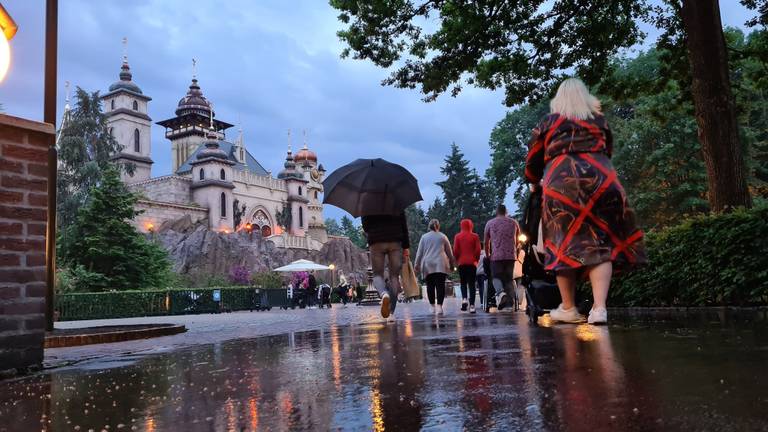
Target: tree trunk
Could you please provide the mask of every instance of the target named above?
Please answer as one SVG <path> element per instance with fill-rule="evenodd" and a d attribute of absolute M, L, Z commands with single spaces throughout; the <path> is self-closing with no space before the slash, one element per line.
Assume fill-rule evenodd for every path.
<path fill-rule="evenodd" d="M 692 93 L 700 143 L 707 170 L 710 208 L 714 211 L 727 211 L 732 208 L 740 206 L 751 207 L 751 199 L 747 186 L 745 165 L 729 78 L 728 57 L 720 16 L 718 0 L 683 0 L 681 12 L 692 78 Z"/>

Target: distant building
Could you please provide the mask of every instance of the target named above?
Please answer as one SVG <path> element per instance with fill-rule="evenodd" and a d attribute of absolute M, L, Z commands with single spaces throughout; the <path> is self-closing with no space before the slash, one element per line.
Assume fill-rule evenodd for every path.
<path fill-rule="evenodd" d="M 123 172 L 122 178 L 129 188 L 141 195 L 137 208 L 144 212 L 134 221 L 140 230 L 151 231 L 162 224 L 189 215 L 193 221 L 205 221 L 210 229 L 225 232 L 248 230 L 270 238 L 280 247 L 318 249 L 328 240 L 324 225 L 322 199 L 324 170 L 315 153 L 306 146 L 293 155 L 289 145 L 283 170 L 273 177 L 246 148 L 241 130 L 234 142 L 226 140 L 226 133 L 233 125 L 216 118 L 212 105 L 202 92 L 194 72 L 189 88 L 176 107 L 175 116 L 156 123 L 165 128 L 165 136 L 170 143 L 172 173 L 152 178 L 152 147 L 151 136 L 152 120 L 147 113 L 150 99 L 133 80 L 125 55 L 118 79 L 102 97 L 110 131 L 123 150 L 113 158 L 116 162 L 134 166 L 133 172 Z"/>

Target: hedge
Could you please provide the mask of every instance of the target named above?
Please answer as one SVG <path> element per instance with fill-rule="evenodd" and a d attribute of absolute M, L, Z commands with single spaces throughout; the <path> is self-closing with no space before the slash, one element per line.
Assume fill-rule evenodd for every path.
<path fill-rule="evenodd" d="M 238 310 L 247 310 L 253 307 L 254 289 L 245 287 L 222 287 L 220 288 L 116 291 L 108 292 L 59 294 L 55 298 L 55 308 L 61 321 L 74 320 L 122 318 L 145 316 L 192 314 L 219 312 L 223 310 L 233 311 Z M 262 289 L 270 307 L 279 307 L 287 303 L 286 289 Z M 213 292 L 219 290 L 221 302 L 214 301 Z"/>
<path fill-rule="evenodd" d="M 609 305 L 614 306 L 717 306 L 724 305 L 751 306 L 768 304 L 768 226 L 768 207 L 763 206 L 753 209 L 740 209 L 726 214 L 708 215 L 691 218 L 678 225 L 647 234 L 645 240 L 650 265 L 615 280 L 609 294 Z"/>

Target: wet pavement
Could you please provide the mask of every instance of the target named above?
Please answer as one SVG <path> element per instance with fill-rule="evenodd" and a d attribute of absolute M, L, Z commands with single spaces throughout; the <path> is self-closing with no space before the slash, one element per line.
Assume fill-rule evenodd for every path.
<path fill-rule="evenodd" d="M 453 313 L 439 319 L 427 315 L 423 302 L 398 306 L 398 320 L 387 322 L 376 318 L 377 308 L 334 309 L 333 314 L 314 310 L 289 312 L 292 320 L 306 319 L 309 329 L 281 326 L 289 332 L 191 345 L 142 355 L 105 354 L 64 367 L 52 368 L 32 377 L 0 382 L 0 431 L 141 430 L 145 431 L 338 430 L 540 430 L 545 431 L 768 430 L 768 320 L 764 311 L 733 316 L 723 313 L 614 315 L 608 328 L 584 325 L 531 326 L 522 313 L 463 315 Z"/>

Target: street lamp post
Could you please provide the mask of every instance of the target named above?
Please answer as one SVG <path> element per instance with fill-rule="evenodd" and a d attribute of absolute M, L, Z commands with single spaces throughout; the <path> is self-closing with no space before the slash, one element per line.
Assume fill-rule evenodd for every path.
<path fill-rule="evenodd" d="M 57 175 L 57 153 L 55 135 L 49 136 L 47 193 L 48 199 L 46 241 L 46 331 L 52 331 L 54 326 L 54 306 L 55 284 L 56 218 L 57 199 L 56 195 Z M 58 4 L 58 0 L 46 0 L 46 9 L 44 92 L 44 122 L 56 126 L 57 59 Z"/>
<path fill-rule="evenodd" d="M 332 288 L 335 287 L 335 264 L 331 264 L 328 266 L 331 272 L 332 276 Z"/>

